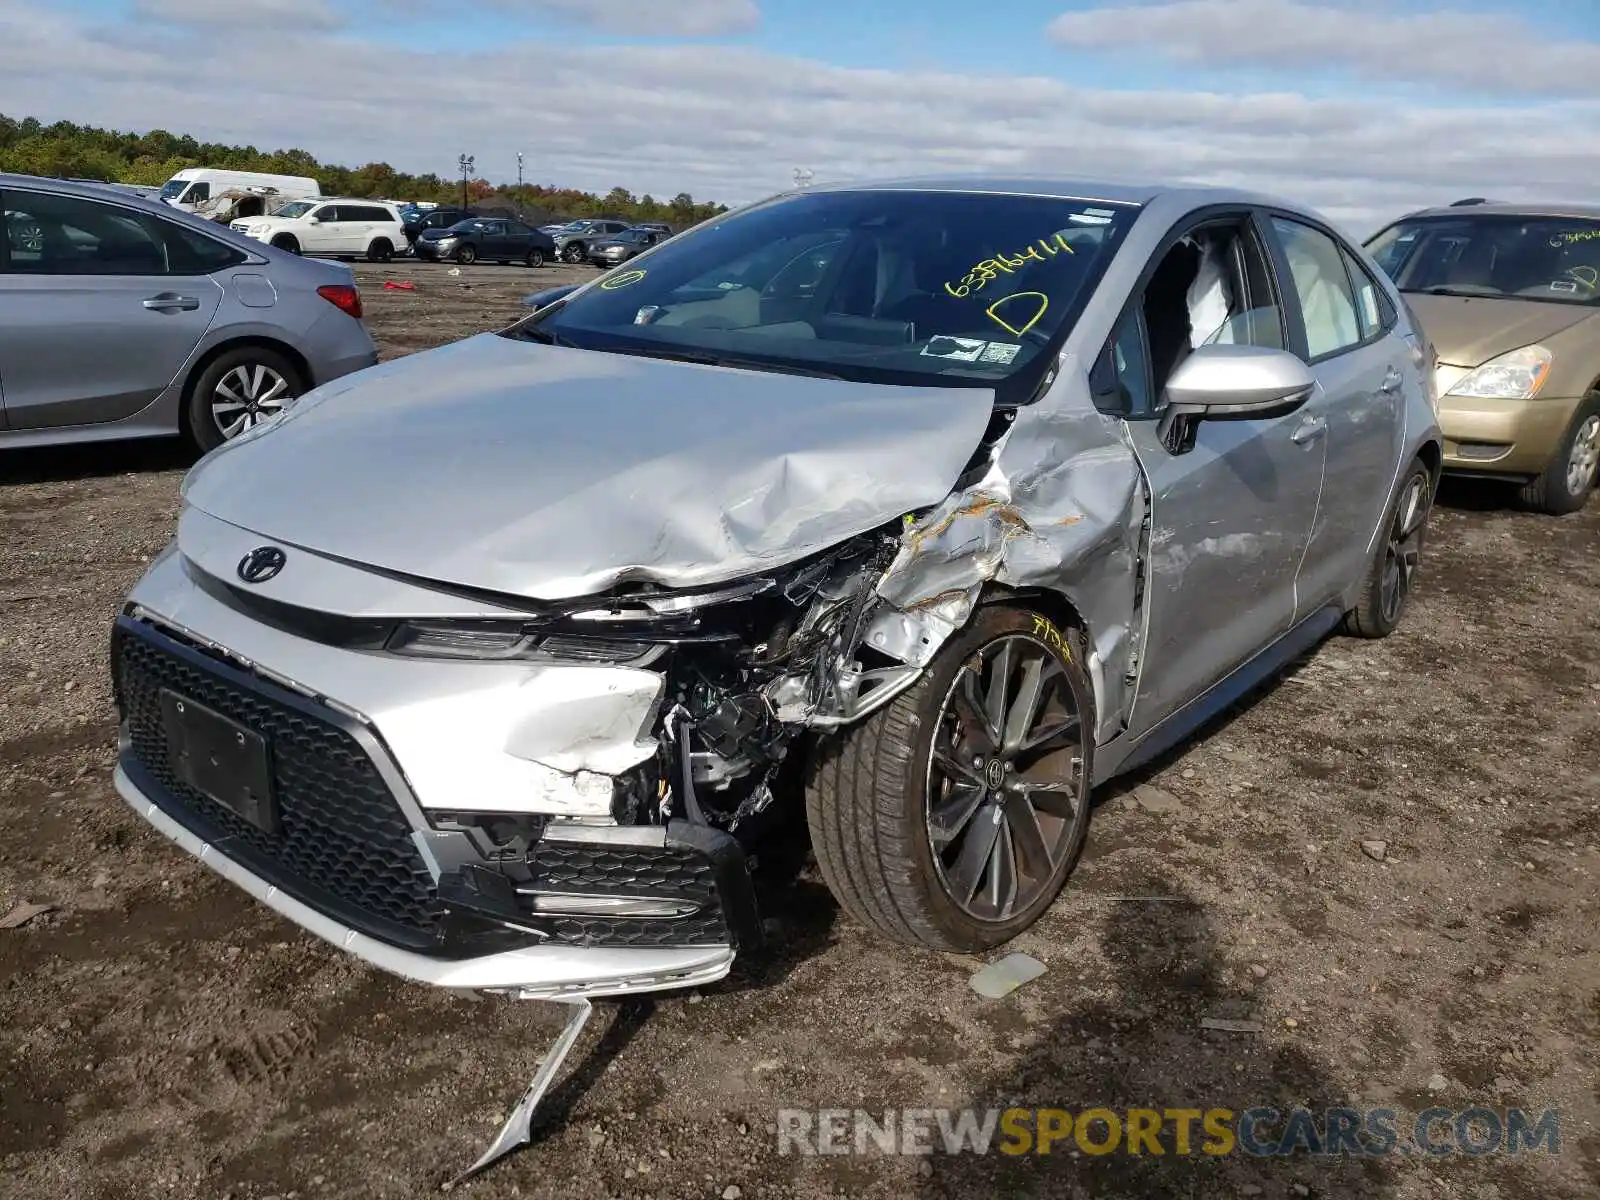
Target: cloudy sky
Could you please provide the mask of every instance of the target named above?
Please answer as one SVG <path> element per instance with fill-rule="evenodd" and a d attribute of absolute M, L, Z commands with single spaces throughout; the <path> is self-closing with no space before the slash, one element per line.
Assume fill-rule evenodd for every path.
<path fill-rule="evenodd" d="M 1312 202 L 1360 235 L 1405 208 L 1478 194 L 1499 198 L 1600 199 L 1600 4 L 1595 0 L 1446 0 L 1145 0 L 1132 4 L 1038 0 L 442 0 L 0 0 L 0 112 L 142 130 L 154 127 L 264 147 L 301 145 L 328 162 L 388 161 L 402 170 L 451 172 L 458 152 L 471 152 L 489 179 L 514 179 L 520 150 L 531 181 L 742 202 L 790 186 L 796 165 L 827 179 L 990 169 L 1131 180 L 1184 180 L 1253 186 Z"/>

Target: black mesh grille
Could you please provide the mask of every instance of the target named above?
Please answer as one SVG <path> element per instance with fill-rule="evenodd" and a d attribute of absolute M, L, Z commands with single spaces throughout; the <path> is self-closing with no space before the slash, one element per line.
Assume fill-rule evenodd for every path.
<path fill-rule="evenodd" d="M 530 848 L 527 858 L 534 886 L 550 891 L 678 900 L 692 903 L 701 910 L 683 917 L 650 918 L 570 916 L 549 918 L 557 939 L 575 944 L 647 947 L 726 943 L 730 938 L 713 866 L 705 854 L 687 846 L 632 847 L 620 844 L 586 843 L 546 840 Z"/>
<path fill-rule="evenodd" d="M 261 688 L 242 686 L 227 667 L 217 670 L 120 628 L 112 651 L 133 759 L 160 788 L 151 798 L 230 857 L 297 898 L 374 937 L 420 950 L 435 942 L 442 910 L 432 879 L 411 837 L 412 829 L 371 758 L 352 734 Z M 265 736 L 271 746 L 272 775 L 282 823 L 275 834 L 267 834 L 179 780 L 171 768 L 158 698 L 165 686 Z"/>

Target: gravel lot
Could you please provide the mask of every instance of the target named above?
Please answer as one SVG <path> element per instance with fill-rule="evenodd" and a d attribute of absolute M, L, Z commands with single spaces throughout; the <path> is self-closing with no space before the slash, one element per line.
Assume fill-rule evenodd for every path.
<path fill-rule="evenodd" d="M 1600 1191 L 1600 554 L 1600 500 L 1566 520 L 1519 513 L 1500 490 L 1448 487 L 1434 518 L 1422 590 L 1404 628 L 1384 643 L 1334 640 L 1183 750 L 1101 796 L 1084 862 L 1060 902 L 1017 946 L 1048 963 L 1048 974 L 1001 1001 L 980 1000 L 966 985 L 978 962 L 886 947 L 843 918 L 809 874 L 782 900 L 780 949 L 704 993 L 599 1007 L 534 1146 L 459 1190 L 470 1196 L 775 1197 L 1162 1196 L 1576 1198 Z M 439 995 L 368 969 L 284 922 L 148 830 L 110 788 L 115 729 L 104 655 L 108 627 L 124 594 L 172 533 L 185 454 L 171 445 L 134 445 L 65 452 L 0 452 L 0 915 L 25 899 L 57 906 L 19 929 L 0 929 L 0 1194 L 33 1197 L 402 1197 L 433 1193 L 485 1145 L 561 1022 L 552 1006 Z M 1561 1155 L 1345 1160 L 1076 1156 L 1063 1145 L 1048 1157 L 779 1157 L 776 1108 L 1007 1105 L 1080 1107 L 1505 1106 L 1561 1110 Z M 370 322 L 387 359 L 504 324 L 522 294 L 587 272 L 397 265 L 359 268 Z M 1254 1016 L 1261 1033 L 1203 1031 L 1202 1016 Z M 1146 808 L 1127 793 L 1142 783 L 1177 801 Z M 416 293 L 382 291 L 383 278 L 416 280 Z M 1388 843 L 1380 863 L 1360 843 Z"/>

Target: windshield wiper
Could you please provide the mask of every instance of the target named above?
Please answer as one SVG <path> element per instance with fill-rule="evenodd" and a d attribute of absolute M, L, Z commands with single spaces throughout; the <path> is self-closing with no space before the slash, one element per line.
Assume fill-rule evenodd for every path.
<path fill-rule="evenodd" d="M 724 356 L 708 353 L 698 353 L 664 349 L 636 347 L 608 347 L 609 352 L 697 364 L 839 380 L 843 377 L 835 373 L 819 369 Z"/>
<path fill-rule="evenodd" d="M 545 344 L 571 348 L 582 348 L 578 344 L 559 334 L 549 330 L 540 329 L 537 325 L 530 325 L 516 332 L 519 337 Z"/>

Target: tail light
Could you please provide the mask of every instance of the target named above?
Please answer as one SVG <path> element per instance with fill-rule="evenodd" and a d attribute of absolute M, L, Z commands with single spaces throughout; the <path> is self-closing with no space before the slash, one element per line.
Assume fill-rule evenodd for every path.
<path fill-rule="evenodd" d="M 323 285 L 316 290 L 319 295 L 352 317 L 358 319 L 362 318 L 363 314 L 362 302 L 358 288 L 352 285 Z"/>

